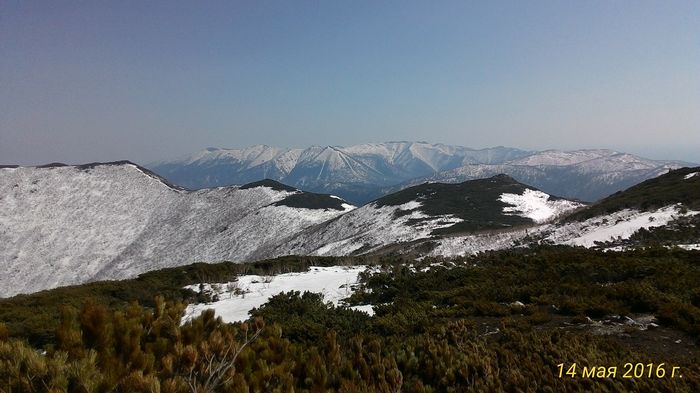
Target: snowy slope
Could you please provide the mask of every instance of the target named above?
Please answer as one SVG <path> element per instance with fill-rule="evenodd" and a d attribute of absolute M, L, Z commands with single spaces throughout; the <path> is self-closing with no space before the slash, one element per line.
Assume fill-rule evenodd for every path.
<path fill-rule="evenodd" d="M 629 209 L 602 216 L 595 217 L 581 222 L 567 223 L 553 227 L 546 238 L 557 244 L 591 247 L 595 246 L 597 242 L 604 242 L 627 239 L 634 233 L 640 229 L 664 226 L 670 222 L 680 217 L 696 215 L 699 211 L 683 211 L 680 205 L 672 205 L 650 211 L 641 211 Z"/>
<path fill-rule="evenodd" d="M 548 150 L 540 152 L 521 158 L 508 161 L 509 164 L 516 165 L 522 165 L 533 166 L 546 165 L 565 166 L 577 164 L 614 155 L 619 153 L 614 151 L 605 149 L 585 149 L 581 150 L 570 151 L 552 150 Z"/>
<path fill-rule="evenodd" d="M 379 206 L 375 203 L 371 203 L 327 222 L 304 231 L 276 249 L 268 256 L 293 254 L 310 255 L 346 255 L 370 252 L 384 246 L 400 242 L 407 242 L 430 237 L 434 230 L 450 226 L 462 220 L 451 215 L 428 215 L 420 211 L 421 203 L 415 202 L 397 206 Z"/>
<path fill-rule="evenodd" d="M 552 223 L 530 228 L 462 236 L 448 237 L 437 240 L 438 245 L 428 254 L 432 256 L 459 256 L 475 254 L 482 251 L 505 249 L 537 242 L 565 245 L 589 247 L 596 247 L 598 242 L 607 242 L 629 239 L 631 235 L 641 229 L 664 226 L 679 218 L 697 215 L 700 211 L 685 210 L 679 205 L 670 205 L 662 208 L 644 212 L 630 209 L 596 217 L 580 222 L 575 222 Z"/>
<path fill-rule="evenodd" d="M 248 260 L 263 249 L 271 248 L 306 228 L 333 218 L 354 208 L 328 196 L 311 196 L 329 205 L 336 204 L 336 208 L 308 208 L 285 205 L 286 201 L 300 192 L 262 186 L 243 189 L 234 187 L 209 189 L 190 192 L 171 187 L 155 176 L 132 164 L 122 163 L 114 165 L 96 165 L 89 167 L 64 166 L 60 167 L 0 169 L 0 267 L 4 273 L 0 276 L 0 297 L 100 279 L 118 279 L 130 277 L 149 270 L 191 263 L 195 261 Z"/>

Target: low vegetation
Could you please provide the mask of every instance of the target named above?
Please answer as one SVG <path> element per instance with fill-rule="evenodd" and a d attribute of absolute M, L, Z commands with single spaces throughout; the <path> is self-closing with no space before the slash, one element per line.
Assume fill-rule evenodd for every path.
<path fill-rule="evenodd" d="M 380 272 L 366 275 L 364 287 L 349 299 L 352 304 L 385 304 L 376 311 L 378 319 L 386 318 L 386 331 L 405 330 L 423 331 L 427 325 L 423 321 L 432 322 L 477 317 L 505 317 L 516 314 L 535 315 L 543 309 L 550 309 L 553 314 L 568 316 L 584 316 L 598 318 L 608 315 L 654 314 L 665 323 L 697 338 L 700 334 L 700 267 L 699 252 L 676 249 L 652 248 L 623 252 L 602 252 L 580 248 L 558 247 L 535 248 L 483 253 L 477 256 L 442 263 L 434 259 L 427 259 L 413 266 L 393 265 Z M 410 312 L 410 318 L 402 314 Z"/>
<path fill-rule="evenodd" d="M 340 199 L 332 197 L 327 194 L 320 194 L 304 192 L 305 193 L 300 193 L 291 195 L 278 202 L 274 203 L 275 206 L 287 206 L 296 208 L 319 209 L 330 209 L 342 211 L 346 209 L 342 206 L 345 202 Z"/>
<path fill-rule="evenodd" d="M 249 189 L 263 186 L 271 188 L 277 191 L 283 191 L 294 192 L 299 190 L 295 188 L 270 179 L 262 180 L 246 184 L 241 186 L 240 189 Z"/>
<path fill-rule="evenodd" d="M 162 296 L 171 301 L 184 302 L 203 302 L 209 300 L 204 293 L 200 294 L 184 289 L 185 286 L 202 282 L 219 283 L 233 281 L 238 275 L 245 274 L 267 275 L 308 270 L 308 266 L 327 266 L 371 262 L 361 258 L 303 257 L 282 257 L 269 260 L 241 264 L 226 262 L 214 264 L 198 263 L 186 266 L 166 269 L 145 273 L 134 279 L 119 281 L 105 281 L 65 287 L 0 300 L 0 321 L 4 322 L 12 335 L 20 335 L 28 340 L 32 345 L 42 346 L 55 340 L 54 328 L 60 317 L 59 307 L 66 305 L 79 309 L 87 299 L 114 308 L 124 307 L 135 301 L 147 307 L 154 307 L 153 299 L 158 295 Z"/>
<path fill-rule="evenodd" d="M 550 392 L 629 391 L 700 392 L 700 358 L 696 344 L 700 333 L 700 252 L 662 248 L 606 253 L 579 248 L 541 247 L 488 253 L 457 260 L 426 259 L 411 265 L 393 258 L 377 260 L 374 268 L 363 273 L 360 287 L 350 299 L 350 304 L 376 304 L 374 316 L 325 303 L 321 295 L 295 292 L 279 294 L 252 313 L 248 323 L 225 324 L 209 311 L 181 326 L 180 321 L 189 294 L 177 293 L 174 288 L 202 281 L 224 281 L 236 274 L 270 272 L 276 269 L 306 269 L 309 264 L 336 264 L 340 260 L 288 258 L 247 265 L 198 265 L 155 272 L 124 283 L 121 289 L 146 296 L 146 285 L 139 281 L 150 277 L 154 292 L 171 288 L 145 302 L 115 301 L 103 283 L 83 286 L 104 297 L 80 298 L 81 306 L 61 306 L 58 318 L 46 321 L 54 333 L 41 346 L 27 342 L 16 313 L 27 313 L 25 301 L 37 295 L 46 300 L 35 312 L 67 302 L 67 296 L 89 296 L 75 288 L 4 300 L 2 321 L 12 321 L 16 325 L 0 326 L 0 391 L 15 392 L 411 392 Z M 633 345 L 616 335 L 595 335 L 585 326 L 612 314 L 635 317 L 639 314 L 654 315 L 663 332 L 673 332 L 694 345 L 689 353 L 657 352 L 645 345 Z M 682 378 L 621 378 L 627 362 L 658 363 L 681 367 Z M 618 375 L 599 378 L 559 377 L 559 363 L 618 368 Z M 623 335 L 634 336 L 638 333 L 629 327 Z"/>

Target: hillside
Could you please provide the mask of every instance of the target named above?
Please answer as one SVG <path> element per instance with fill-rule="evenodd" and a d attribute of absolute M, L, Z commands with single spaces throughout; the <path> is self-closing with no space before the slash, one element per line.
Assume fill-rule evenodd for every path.
<path fill-rule="evenodd" d="M 270 256 L 291 254 L 304 255 L 354 255 L 372 252 L 393 244 L 419 241 L 450 233 L 469 232 L 509 228 L 516 226 L 531 226 L 551 220 L 568 211 L 581 207 L 580 203 L 550 196 L 540 191 L 517 182 L 508 176 L 499 175 L 488 179 L 475 180 L 457 184 L 446 184 L 430 183 L 409 188 L 382 198 L 328 221 L 305 230 L 274 250 Z"/>
<path fill-rule="evenodd" d="M 422 212 L 430 216 L 451 215 L 462 221 L 444 230 L 435 233 L 443 233 L 465 231 L 474 231 L 540 223 L 556 218 L 565 212 L 582 206 L 581 204 L 552 196 L 518 182 L 509 176 L 500 174 L 489 178 L 470 181 L 456 184 L 428 183 L 410 188 L 381 198 L 374 202 L 378 206 L 394 206 L 418 202 Z"/>
<path fill-rule="evenodd" d="M 141 167 L 127 162 L 78 166 L 21 167 L 0 169 L 0 267 L 4 272 L 0 279 L 0 297 L 100 279 L 124 279 L 151 270 L 201 261 L 248 260 L 261 250 L 272 247 L 307 227 L 326 221 L 354 208 L 337 197 L 305 193 L 275 182 L 264 182 L 246 186 L 190 191 L 174 187 Z"/>
<path fill-rule="evenodd" d="M 494 233 L 460 235 L 435 240 L 431 245 L 432 249 L 428 254 L 436 256 L 466 255 L 478 252 L 487 247 L 491 249 L 503 249 L 539 243 L 568 245 L 609 249 L 618 249 L 656 245 L 675 246 L 690 249 L 700 249 L 700 178 L 698 168 L 681 168 L 649 180 L 613 195 L 595 204 L 583 207 L 557 221 L 534 227 Z"/>
<path fill-rule="evenodd" d="M 620 192 L 615 193 L 584 210 L 572 215 L 569 219 L 574 220 L 584 220 L 594 216 L 614 213 L 626 209 L 631 209 L 647 211 L 674 204 L 681 204 L 689 209 L 700 210 L 700 167 L 694 168 L 682 168 L 670 171 L 660 176 L 647 180 Z"/>

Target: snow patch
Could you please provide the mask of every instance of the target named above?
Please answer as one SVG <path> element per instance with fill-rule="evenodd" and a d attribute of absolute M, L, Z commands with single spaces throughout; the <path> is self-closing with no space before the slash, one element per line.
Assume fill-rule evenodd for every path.
<path fill-rule="evenodd" d="M 362 248 L 363 244 L 361 243 L 354 242 L 352 238 L 335 242 L 327 244 L 319 248 L 312 253 L 315 255 L 327 255 L 331 254 L 340 255 L 350 255 L 354 252 L 361 248 Z"/>
<path fill-rule="evenodd" d="M 364 312 L 370 316 L 374 316 L 374 312 L 373 305 L 358 305 L 356 306 L 351 306 L 350 308 L 356 311 Z"/>
<path fill-rule="evenodd" d="M 693 172 L 693 173 L 688 174 L 684 176 L 684 180 L 687 180 L 698 175 L 698 173 L 700 173 L 700 172 Z"/>
<path fill-rule="evenodd" d="M 513 206 L 503 208 L 504 214 L 517 215 L 531 219 L 537 223 L 541 223 L 552 219 L 566 212 L 582 206 L 582 204 L 564 199 L 556 200 L 550 200 L 550 195 L 538 190 L 526 189 L 522 195 L 510 193 L 503 193 L 499 198 L 500 201 Z"/>
<path fill-rule="evenodd" d="M 202 289 L 217 295 L 220 300 L 210 303 L 188 305 L 183 322 L 198 316 L 206 309 L 213 309 L 226 322 L 237 322 L 247 320 L 249 311 L 261 306 L 274 296 L 284 292 L 295 291 L 320 293 L 324 295 L 324 300 L 338 306 L 353 293 L 354 287 L 358 282 L 358 274 L 366 270 L 367 266 L 362 265 L 347 267 L 343 266 L 321 267 L 312 267 L 306 272 L 289 273 L 272 276 L 247 275 L 238 277 L 237 281 L 220 284 L 202 284 Z M 353 306 L 359 311 L 371 313 L 371 305 Z M 192 285 L 184 287 L 199 293 L 200 285 Z"/>
<path fill-rule="evenodd" d="M 403 210 L 407 211 L 414 210 L 422 206 L 422 203 L 417 201 L 409 201 L 409 202 L 399 205 L 398 208 L 399 210 Z"/>
<path fill-rule="evenodd" d="M 684 244 L 682 245 L 678 245 L 676 246 L 686 250 L 700 250 L 700 244 Z"/>
<path fill-rule="evenodd" d="M 348 212 L 353 210 L 357 208 L 356 206 L 350 204 L 344 203 L 342 203 L 341 206 L 344 209 L 343 212 Z"/>

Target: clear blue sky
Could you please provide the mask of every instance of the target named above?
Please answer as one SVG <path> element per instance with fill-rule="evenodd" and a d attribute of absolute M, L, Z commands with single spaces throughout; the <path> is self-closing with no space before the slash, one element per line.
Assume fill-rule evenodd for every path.
<path fill-rule="evenodd" d="M 613 148 L 652 157 L 700 161 L 700 1 L 284 1 L 33 1 L 1 0 L 0 5 L 0 163 L 32 164 L 59 161 L 72 163 L 128 159 L 144 163 L 195 151 L 207 146 L 242 147 L 260 143 L 280 146 L 341 145 L 392 140 L 421 140 L 477 147 L 503 145 L 531 149 Z"/>

